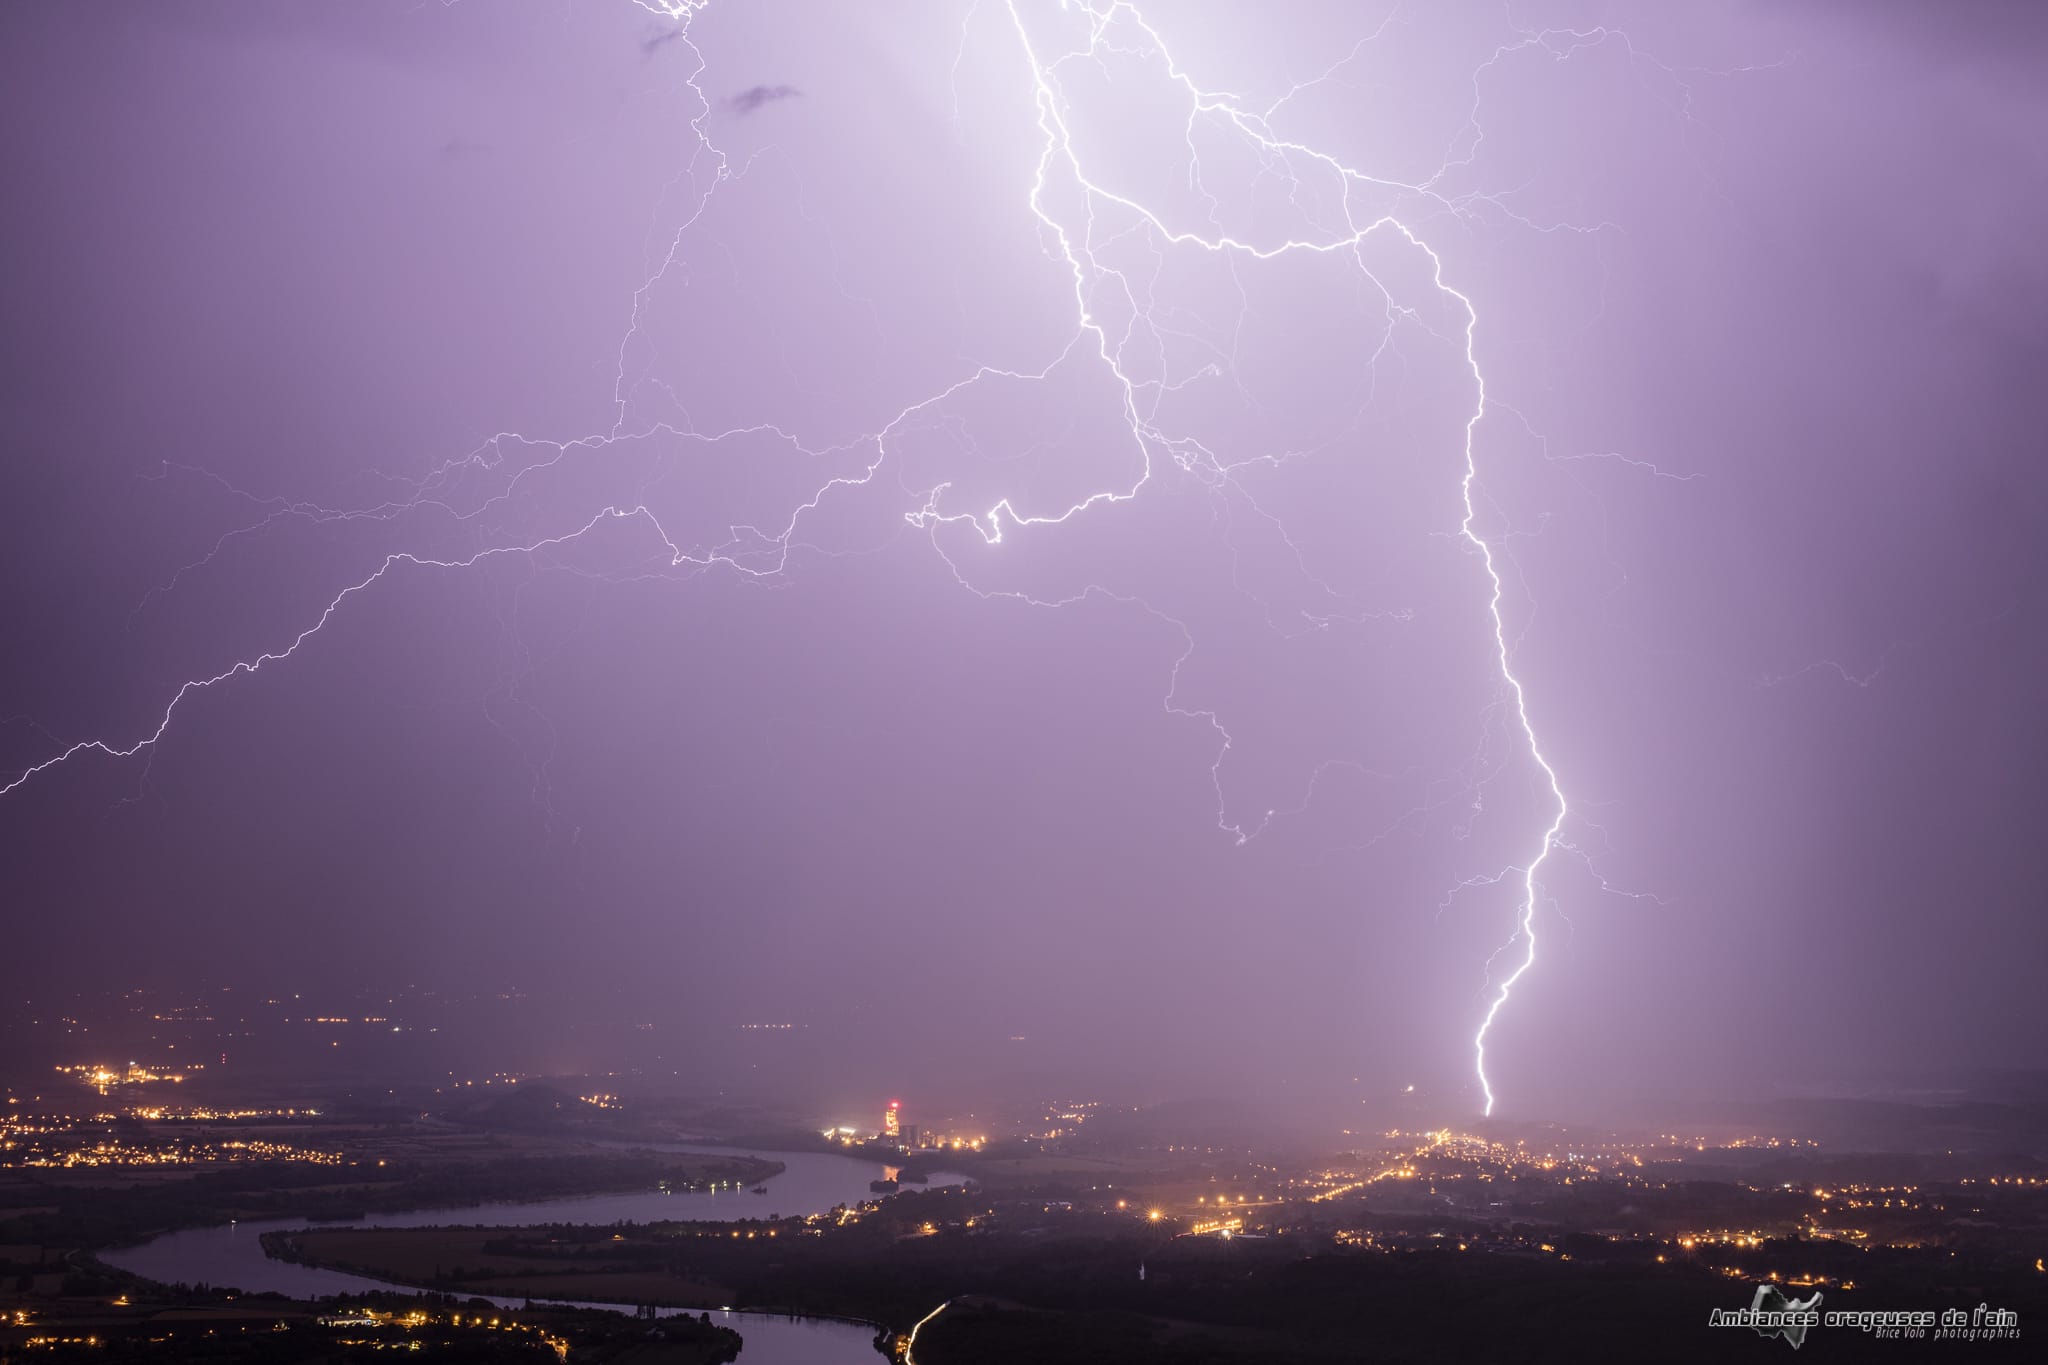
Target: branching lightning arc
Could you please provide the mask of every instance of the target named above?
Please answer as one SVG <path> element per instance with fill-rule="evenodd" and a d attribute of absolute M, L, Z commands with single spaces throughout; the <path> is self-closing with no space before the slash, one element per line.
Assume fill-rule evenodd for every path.
<path fill-rule="evenodd" d="M 1601 230 L 1530 222 L 1487 195 L 1450 196 L 1441 186 L 1454 167 L 1469 164 L 1484 131 L 1478 124 L 1480 75 L 1513 53 L 1532 50 L 1555 60 L 1626 36 L 1607 30 L 1519 32 L 1474 73 L 1472 125 L 1435 174 L 1415 183 L 1374 176 L 1274 129 L 1282 107 L 1359 58 L 1377 35 L 1368 35 L 1321 75 L 1261 109 L 1201 84 L 1181 66 L 1164 37 L 1136 7 L 1121 0 L 1067 0 L 1054 20 L 1025 17 L 1030 0 L 1005 0 L 1003 10 L 1041 142 L 1032 181 L 1021 196 L 1072 287 L 1074 331 L 1064 350 L 1033 371 L 977 366 L 943 389 L 908 403 L 877 430 L 817 449 L 769 422 L 710 434 L 667 423 L 630 426 L 628 358 L 651 291 L 674 266 L 686 236 L 737 171 L 710 131 L 715 104 L 702 88 L 708 64 L 690 29 L 711 0 L 632 0 L 661 19 L 693 64 L 686 81 L 697 111 L 684 181 L 695 195 L 632 301 L 613 382 L 614 421 L 605 432 L 557 442 L 502 432 L 470 454 L 432 471 L 399 498 L 370 507 L 334 508 L 248 497 L 260 516 L 216 542 L 208 561 L 233 539 L 291 519 L 398 522 L 427 508 L 471 527 L 562 462 L 653 434 L 706 448 L 737 441 L 758 442 L 800 459 L 851 461 L 846 468 L 787 503 L 778 525 L 735 527 L 725 543 L 695 547 L 644 500 L 586 506 L 547 534 L 505 539 L 466 554 L 395 551 L 334 593 L 319 616 L 285 641 L 179 685 L 145 733 L 130 740 L 92 738 L 71 743 L 0 782 L 0 796 L 89 753 L 124 759 L 154 749 L 190 698 L 292 657 L 356 596 L 411 570 L 454 571 L 559 548 L 603 528 L 632 522 L 658 535 L 671 570 L 767 577 L 784 573 L 804 521 L 836 493 L 868 484 L 888 463 L 899 433 L 955 395 L 986 381 L 1032 382 L 1079 358 L 1102 367 L 1120 393 L 1132 473 L 1053 510 L 1024 511 L 1009 495 L 976 510 L 952 506 L 946 483 L 923 490 L 903 521 L 927 535 L 960 585 L 984 596 L 1024 596 L 976 587 L 937 539 L 938 528 L 966 524 L 988 545 L 1139 497 L 1162 458 L 1213 486 L 1234 485 L 1239 470 L 1192 436 L 1162 427 L 1153 402 L 1164 381 L 1134 375 L 1127 361 L 1137 327 L 1114 332 L 1100 303 L 1106 298 L 1133 318 L 1149 317 L 1141 289 L 1098 254 L 1097 212 L 1128 222 L 1158 249 L 1210 253 L 1253 265 L 1282 256 L 1314 254 L 1348 261 L 1387 310 L 1382 350 L 1392 345 L 1393 320 L 1414 315 L 1374 273 L 1364 250 L 1375 239 L 1419 254 L 1441 302 L 1463 321 L 1456 343 L 1473 387 L 1459 454 L 1463 518 L 1456 531 L 1479 567 L 1498 686 L 1517 741 L 1548 793 L 1547 823 L 1527 836 L 1527 857 L 1495 878 L 1467 880 L 1465 887 L 1512 877 L 1519 887 L 1508 970 L 1490 985 L 1471 1047 L 1483 1108 L 1490 1115 L 1497 1099 L 1487 1069 L 1487 1043 L 1517 985 L 1536 964 L 1538 899 L 1552 854 L 1577 852 L 1563 837 L 1571 807 L 1538 732 L 1504 612 L 1503 549 L 1480 528 L 1478 434 L 1491 409 L 1477 349 L 1481 320 L 1473 299 L 1446 280 L 1443 261 L 1418 231 L 1390 212 L 1362 213 L 1363 200 L 1416 203 L 1454 219 L 1482 205 L 1535 232 Z M 1229 136 L 1296 186 L 1308 175 L 1335 187 L 1341 224 L 1272 238 L 1226 231 L 1216 213 L 1194 226 L 1093 174 L 1075 137 L 1075 110 L 1062 81 L 1073 66 L 1110 57 L 1147 63 L 1185 108 L 1191 180 L 1200 185 L 1197 125 Z M 1241 843 L 1259 834 L 1276 814 L 1250 825 L 1227 818 L 1219 772 L 1232 739 L 1214 712 L 1182 709 L 1168 688 L 1167 710 L 1205 722 L 1217 735 L 1218 824 Z M 500 475 L 502 484 L 482 500 L 461 491 L 464 477 Z M 1054 186 L 1078 196 L 1082 216 L 1055 207 Z M 1055 22 L 1066 49 L 1050 56 L 1040 28 Z M 540 452 L 513 469 L 505 452 Z"/>

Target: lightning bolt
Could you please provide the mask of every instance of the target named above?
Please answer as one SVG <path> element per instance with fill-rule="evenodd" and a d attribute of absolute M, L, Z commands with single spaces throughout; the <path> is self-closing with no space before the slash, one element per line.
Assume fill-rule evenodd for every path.
<path fill-rule="evenodd" d="M 1487 412 L 1487 384 L 1475 350 L 1478 313 L 1470 297 L 1445 281 L 1441 256 L 1391 213 L 1361 224 L 1351 216 L 1351 186 L 1389 183 L 1363 173 L 1305 145 L 1273 136 L 1266 117 L 1243 110 L 1229 97 L 1201 89 L 1176 63 L 1159 34 L 1132 5 L 1118 1 L 1101 10 L 1082 6 L 1092 24 L 1091 55 L 1116 17 L 1124 16 L 1163 57 L 1169 76 L 1190 96 L 1190 129 L 1197 114 L 1217 114 L 1268 154 L 1283 159 L 1297 155 L 1337 173 L 1345 187 L 1343 205 L 1349 232 L 1323 241 L 1292 239 L 1262 246 L 1218 231 L 1210 235 L 1171 227 L 1147 207 L 1091 181 L 1083 170 L 1056 90 L 1014 3 L 1006 7 L 1034 71 L 1039 122 L 1047 141 L 1031 196 L 1032 209 L 1054 234 L 1073 273 L 1083 326 L 1096 332 L 1102 356 L 1124 388 L 1127 412 L 1144 451 L 1148 432 L 1137 422 L 1133 384 L 1107 348 L 1107 335 L 1089 319 L 1083 265 L 1066 230 L 1043 209 L 1047 168 L 1057 153 L 1092 201 L 1099 199 L 1140 216 L 1164 243 L 1266 259 L 1292 252 L 1351 252 L 1365 276 L 1377 284 L 1358 251 L 1368 235 L 1391 229 L 1427 256 L 1435 288 L 1456 301 L 1464 316 L 1463 356 L 1476 388 L 1476 401 L 1463 429 L 1461 494 L 1464 512 L 1458 533 L 1479 554 L 1489 586 L 1487 609 L 1500 676 L 1512 697 L 1514 713 L 1530 758 L 1540 770 L 1552 801 L 1552 814 L 1523 870 L 1516 934 L 1524 949 L 1519 963 L 1499 982 L 1473 1040 L 1474 1067 L 1483 1095 L 1483 1112 L 1490 1116 L 1497 1101 L 1486 1068 L 1486 1041 L 1517 982 L 1535 966 L 1537 953 L 1536 916 L 1539 877 L 1561 834 L 1570 809 L 1556 771 L 1544 752 L 1530 716 L 1526 688 L 1515 670 L 1502 605 L 1504 585 L 1493 544 L 1476 529 L 1478 514 L 1473 491 L 1479 475 L 1475 444 L 1477 431 Z M 1099 502 L 1129 499 L 1152 473 L 1148 455 L 1142 476 L 1126 492 L 1097 492 L 1053 517 L 1019 518 L 1024 524 L 1061 521 Z M 1004 501 L 986 513 L 989 539 L 1000 540 L 1000 516 L 1015 511 Z M 1431 185 L 1406 185 L 1407 192 L 1435 197 Z M 1394 298 L 1379 286 L 1390 308 Z M 1298 85 L 1281 101 L 1301 93 Z"/>
<path fill-rule="evenodd" d="M 396 550 L 335 593 L 313 621 L 282 644 L 180 685 L 142 736 L 126 743 L 97 737 L 71 743 L 0 783 L 0 797 L 87 753 L 126 759 L 155 748 L 189 699 L 294 657 L 353 598 L 404 570 L 459 572 L 499 558 L 539 560 L 603 528 L 644 527 L 657 545 L 649 572 L 689 574 L 717 570 L 757 579 L 786 573 L 803 524 L 829 497 L 874 482 L 910 430 L 942 419 L 945 403 L 979 384 L 1041 383 L 1064 365 L 1096 364 L 1114 383 L 1129 473 L 1050 508 L 1031 509 L 1011 493 L 974 508 L 957 507 L 951 482 L 915 491 L 902 525 L 925 534 L 958 583 L 974 593 L 1054 608 L 1095 596 L 1146 612 L 1181 630 L 1186 646 L 1173 664 L 1165 701 L 1169 714 L 1206 723 L 1215 734 L 1218 826 L 1244 844 L 1286 812 L 1267 810 L 1259 821 L 1230 820 L 1220 771 L 1233 742 L 1216 712 L 1176 702 L 1181 670 L 1196 647 L 1187 623 L 1137 597 L 1096 585 L 1057 598 L 979 586 L 939 538 L 950 527 L 970 528 L 987 548 L 1138 498 L 1163 464 L 1236 497 L 1273 526 L 1310 582 L 1336 595 L 1308 570 L 1302 548 L 1238 479 L 1249 464 L 1277 465 L 1315 451 L 1256 452 L 1234 461 L 1161 421 L 1158 400 L 1188 383 L 1234 373 L 1235 354 L 1224 352 L 1176 380 L 1165 367 L 1162 337 L 1170 330 L 1147 303 L 1147 289 L 1101 255 L 1112 243 L 1141 237 L 1156 255 L 1182 249 L 1250 265 L 1292 255 L 1344 260 L 1378 296 L 1386 329 L 1367 362 L 1376 385 L 1380 359 L 1395 351 L 1395 323 L 1409 322 L 1457 348 L 1475 395 L 1462 428 L 1458 538 L 1480 565 L 1496 681 L 1524 752 L 1548 791 L 1543 826 L 1527 836 L 1527 856 L 1500 874 L 1463 880 L 1454 891 L 1517 878 L 1511 970 L 1487 988 L 1485 1012 L 1472 1039 L 1474 1069 L 1488 1116 L 1497 1100 L 1487 1068 L 1488 1042 L 1517 985 L 1537 964 L 1537 910 L 1546 868 L 1557 851 L 1586 856 L 1563 839 L 1572 808 L 1536 728 L 1504 609 L 1503 549 L 1480 529 L 1478 430 L 1496 406 L 1528 421 L 1490 398 L 1478 348 L 1479 314 L 1472 297 L 1446 280 L 1443 258 L 1393 211 L 1361 213 L 1360 200 L 1393 197 L 1463 221 L 1486 209 L 1535 232 L 1600 232 L 1612 226 L 1539 223 L 1506 207 L 1504 195 L 1450 195 L 1442 186 L 1455 170 L 1472 165 L 1485 134 L 1478 117 L 1485 71 L 1524 50 L 1562 61 L 1611 41 L 1623 43 L 1631 61 L 1652 61 L 1611 29 L 1520 32 L 1474 72 L 1470 123 L 1429 176 L 1414 182 L 1378 177 L 1274 130 L 1283 109 L 1363 55 L 1399 10 L 1315 79 L 1297 83 L 1263 108 L 1195 81 L 1145 14 L 1127 0 L 1065 0 L 1053 22 L 1081 26 L 1080 38 L 1052 57 L 1017 0 L 1002 6 L 1030 79 L 1026 88 L 1040 141 L 1025 204 L 1070 284 L 1075 332 L 1041 368 L 978 365 L 951 384 L 905 405 L 875 430 L 820 448 L 769 422 L 701 434 L 690 420 L 631 425 L 632 353 L 653 292 L 678 264 L 685 241 L 723 187 L 744 172 L 712 139 L 705 58 L 690 29 L 711 0 L 629 0 L 668 24 L 695 64 L 684 79 L 698 110 L 688 122 L 693 145 L 670 186 L 688 185 L 687 203 L 632 299 L 616 354 L 610 428 L 568 441 L 546 441 L 506 431 L 411 482 L 401 495 L 350 509 L 263 498 L 221 485 L 258 512 L 145 596 L 137 611 L 238 541 L 287 520 L 396 523 L 429 512 L 459 529 L 480 530 L 490 514 L 524 507 L 527 490 L 573 459 L 627 458 L 643 443 L 672 441 L 700 451 L 757 442 L 803 461 L 842 465 L 764 525 L 732 524 L 724 541 L 697 543 L 667 527 L 652 495 L 666 468 L 658 454 L 632 497 L 616 498 L 551 533 L 508 538 L 465 554 Z M 1084 61 L 1107 71 L 1110 59 L 1150 64 L 1185 105 L 1189 188 L 1207 207 L 1207 222 L 1190 225 L 1093 175 L 1077 143 L 1064 73 Z M 1232 135 L 1291 190 L 1291 200 L 1314 231 L 1264 236 L 1227 230 L 1195 144 L 1201 127 Z M 1431 287 L 1461 321 L 1445 338 L 1374 273 L 1365 251 L 1374 240 L 1421 254 Z M 1325 226 L 1300 199 L 1310 177 L 1334 186 L 1342 222 Z M 1688 479 L 1621 452 L 1551 455 L 1547 459 L 1610 459 L 1664 478 Z M 1406 608 L 1304 616 L 1317 629 L 1338 618 L 1406 620 Z M 1134 375 L 1128 355 L 1150 335 L 1160 376 Z M 1690 90 L 1673 69 L 1653 63 L 1672 80 L 1690 119 Z M 1080 215 L 1052 206 L 1057 191 L 1076 192 Z M 1305 807 L 1330 761 L 1316 767 L 1298 810 Z M 1433 791 L 1404 821 L 1443 802 Z M 962 54 L 978 2 L 961 25 Z M 1106 217 L 1123 224 L 1100 238 Z"/>

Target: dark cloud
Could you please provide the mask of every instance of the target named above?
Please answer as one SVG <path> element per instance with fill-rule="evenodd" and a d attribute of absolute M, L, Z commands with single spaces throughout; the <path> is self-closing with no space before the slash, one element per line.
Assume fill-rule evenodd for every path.
<path fill-rule="evenodd" d="M 727 98 L 724 102 L 726 107 L 736 113 L 744 116 L 753 112 L 765 104 L 802 96 L 802 91 L 790 85 L 757 85 L 745 91 Z"/>
<path fill-rule="evenodd" d="M 1927 5 L 1916 0 L 1823 0 L 1810 6 L 1782 11 L 1793 21 L 1834 26 L 1838 35 L 1846 27 L 1879 39 L 1903 39 L 1920 60 L 1942 63 L 2037 63 L 2048 50 L 2048 9 L 2033 0 L 1969 0 L 1954 6 Z"/>

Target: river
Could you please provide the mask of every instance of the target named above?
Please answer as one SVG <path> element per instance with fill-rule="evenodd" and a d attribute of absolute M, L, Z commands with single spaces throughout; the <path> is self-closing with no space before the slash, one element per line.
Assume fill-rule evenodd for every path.
<path fill-rule="evenodd" d="M 716 1221 L 750 1217 L 808 1215 L 873 1197 L 868 1183 L 894 1171 L 871 1159 L 822 1153 L 761 1152 L 688 1144 L 643 1144 L 645 1149 L 694 1154 L 748 1155 L 782 1162 L 786 1170 L 765 1181 L 767 1195 L 731 1190 L 664 1193 L 649 1191 L 378 1214 L 343 1224 L 316 1224 L 298 1218 L 172 1231 L 138 1245 L 99 1253 L 102 1262 L 158 1282 L 232 1286 L 247 1292 L 275 1292 L 302 1299 L 396 1287 L 374 1279 L 271 1259 L 259 1241 L 263 1232 L 310 1227 L 521 1226 L 546 1223 L 603 1224 L 621 1221 Z M 876 1365 L 872 1328 L 831 1320 L 713 1311 L 712 1320 L 743 1333 L 742 1365 Z M 934 1172 L 929 1189 L 962 1182 L 963 1176 Z M 522 1300 L 499 1299 L 499 1307 L 518 1307 Z"/>

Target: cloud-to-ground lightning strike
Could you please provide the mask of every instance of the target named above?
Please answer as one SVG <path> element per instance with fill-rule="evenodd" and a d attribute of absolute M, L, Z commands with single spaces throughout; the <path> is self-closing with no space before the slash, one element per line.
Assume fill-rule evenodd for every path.
<path fill-rule="evenodd" d="M 678 176 L 696 195 L 631 303 L 630 317 L 618 347 L 610 430 L 568 441 L 543 441 L 505 432 L 411 485 L 410 498 L 352 510 L 263 501 L 260 521 L 220 537 L 208 559 L 238 536 L 287 518 L 391 520 L 428 508 L 469 525 L 571 456 L 659 435 L 707 446 L 742 438 L 766 438 L 801 458 L 845 458 L 850 466 L 795 500 L 771 530 L 735 524 L 726 544 L 690 551 L 647 503 L 621 500 L 574 519 L 558 533 L 491 545 L 467 555 L 397 552 L 334 594 L 315 621 L 278 646 L 181 685 L 143 736 L 128 743 L 99 738 L 74 742 L 0 783 L 0 796 L 88 751 L 125 759 L 157 746 L 187 698 L 293 656 L 350 600 L 406 566 L 459 571 L 495 558 L 541 555 L 606 526 L 642 522 L 658 536 L 673 568 L 721 568 L 756 577 L 782 573 L 789 565 L 800 523 L 838 490 L 869 484 L 888 460 L 898 433 L 955 395 L 984 381 L 1040 381 L 1085 353 L 1116 382 L 1122 424 L 1130 439 L 1128 475 L 1050 510 L 1027 510 L 1009 493 L 973 510 L 947 507 L 950 483 L 922 490 L 903 520 L 926 533 L 957 580 L 982 596 L 1009 596 L 1047 607 L 1068 603 L 976 588 L 936 540 L 940 527 L 965 523 L 991 546 L 1012 532 L 1057 524 L 1140 495 L 1162 457 L 1211 486 L 1236 488 L 1241 464 L 1287 457 L 1266 454 L 1228 464 L 1194 435 L 1166 430 L 1149 401 L 1168 389 L 1167 380 L 1134 377 L 1124 360 L 1136 323 L 1116 337 L 1094 300 L 1103 289 L 1135 319 L 1152 319 L 1130 277 L 1098 256 L 1097 211 L 1123 216 L 1159 250 L 1183 248 L 1256 263 L 1291 254 L 1345 259 L 1382 302 L 1387 328 L 1371 363 L 1392 346 L 1395 319 L 1419 320 L 1373 272 L 1364 251 L 1375 238 L 1421 255 L 1434 290 L 1463 320 L 1458 346 L 1474 392 L 1462 429 L 1459 535 L 1481 567 L 1497 686 L 1548 796 L 1547 824 L 1530 836 L 1527 859 L 1497 877 L 1466 880 L 1460 888 L 1519 876 L 1514 932 L 1502 951 L 1520 945 L 1511 970 L 1492 983 L 1471 1047 L 1484 1111 L 1490 1115 L 1497 1099 L 1487 1068 L 1487 1044 L 1517 984 L 1537 963 L 1536 919 L 1544 869 L 1562 841 L 1570 810 L 1560 778 L 1538 736 L 1505 616 L 1501 549 L 1479 527 L 1477 435 L 1491 408 L 1478 353 L 1479 313 L 1471 297 L 1445 280 L 1443 261 L 1418 232 L 1391 213 L 1356 214 L 1361 192 L 1408 197 L 1456 220 L 1488 197 L 1449 198 L 1437 187 L 1454 167 L 1470 164 L 1480 137 L 1476 71 L 1471 135 L 1461 157 L 1452 149 L 1436 172 L 1414 184 L 1373 176 L 1272 128 L 1280 108 L 1361 55 L 1372 39 L 1363 39 L 1323 76 L 1295 86 L 1262 112 L 1201 85 L 1184 70 L 1149 20 L 1125 0 L 1060 5 L 1086 28 L 1086 45 L 1047 59 L 1019 0 L 1004 7 L 1029 79 L 1024 86 L 1042 142 L 1024 202 L 1071 282 L 1075 331 L 1062 350 L 1037 371 L 981 365 L 937 392 L 907 404 L 877 430 L 816 450 L 769 422 L 709 435 L 661 422 L 629 431 L 629 355 L 651 291 L 677 261 L 684 237 L 736 171 L 706 126 L 715 102 L 701 89 L 707 63 L 688 30 L 710 0 L 631 0 L 668 22 L 695 62 L 686 82 L 700 111 L 688 124 L 696 143 Z M 1076 142 L 1062 72 L 1070 63 L 1109 57 L 1152 63 L 1186 105 L 1190 182 L 1211 207 L 1209 224 L 1195 228 L 1092 175 Z M 1298 186 L 1311 173 L 1338 187 L 1342 225 L 1308 235 L 1238 236 L 1221 226 L 1193 141 L 1198 123 L 1227 132 Z M 1169 713 L 1206 720 L 1221 742 L 1211 775 L 1219 790 L 1219 825 L 1243 842 L 1264 829 L 1276 812 L 1248 829 L 1221 810 L 1221 766 L 1232 740 L 1215 713 L 1177 706 L 1174 689 L 1195 642 L 1189 634 L 1166 697 Z M 1616 35 L 1598 31 L 1523 35 L 1486 62 L 1532 47 L 1562 61 Z M 497 492 L 464 506 L 455 481 L 479 470 L 503 478 Z M 1086 217 L 1074 222 L 1050 203 L 1053 180 L 1078 192 Z M 549 453 L 506 473 L 504 449 L 531 446 Z M 1097 594 L 1182 623 L 1129 595 L 1093 587 L 1076 596 Z"/>
<path fill-rule="evenodd" d="M 1475 1070 L 1483 1092 L 1483 1113 L 1490 1117 L 1496 1100 L 1486 1069 L 1486 1039 L 1517 981 L 1535 965 L 1537 940 L 1535 929 L 1539 871 L 1556 846 L 1570 808 L 1553 767 L 1544 754 L 1528 714 L 1525 689 L 1513 666 L 1501 609 L 1503 586 L 1491 544 L 1472 528 L 1476 514 L 1471 491 L 1477 473 L 1472 444 L 1474 433 L 1485 412 L 1484 380 L 1475 361 L 1472 369 L 1480 387 L 1478 404 L 1465 429 L 1465 470 L 1463 492 L 1466 513 L 1460 532 L 1480 552 L 1491 587 L 1488 608 L 1492 623 L 1502 677 L 1512 692 L 1516 714 L 1533 761 L 1540 767 L 1555 804 L 1552 820 L 1542 835 L 1541 846 L 1523 870 L 1522 897 L 1516 930 L 1525 950 L 1518 964 L 1501 980 L 1474 1038 Z M 1469 321 L 1467 356 L 1471 358 Z"/>

